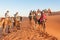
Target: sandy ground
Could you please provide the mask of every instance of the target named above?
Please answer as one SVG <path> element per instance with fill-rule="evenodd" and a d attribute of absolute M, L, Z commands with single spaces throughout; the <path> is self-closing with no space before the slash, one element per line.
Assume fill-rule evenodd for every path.
<path fill-rule="evenodd" d="M 17 31 L 16 28 L 14 32 L 8 34 L 8 35 L 2 38 L 5 40 L 43 40 L 47 39 L 45 40 L 52 40 L 47 38 L 50 38 L 47 36 L 48 37 L 44 39 L 44 38 L 43 36 L 42 38 L 40 32 L 34 30 L 30 28 L 31 26 L 29 23 L 28 19 L 26 18 L 24 18 L 22 24 L 20 25 L 22 25 L 20 30 Z M 44 35 L 48 35 L 49 34 L 50 35 L 53 37 L 53 36 L 57 38 L 59 40 L 60 40 L 60 15 L 56 15 L 54 16 L 48 16 L 47 18 L 46 27 L 46 31 L 48 34 L 44 34 Z"/>
<path fill-rule="evenodd" d="M 46 26 L 46 31 L 50 34 L 56 37 L 60 40 L 60 15 L 54 15 L 56 16 L 51 16 L 47 17 L 48 21 L 47 19 Z"/>

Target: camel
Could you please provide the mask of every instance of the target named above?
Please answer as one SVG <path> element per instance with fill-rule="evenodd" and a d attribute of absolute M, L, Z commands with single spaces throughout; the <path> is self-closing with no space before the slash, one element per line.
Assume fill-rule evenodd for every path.
<path fill-rule="evenodd" d="M 38 9 L 36 13 L 37 24 L 39 24 L 39 26 L 41 30 L 41 31 L 45 32 L 45 27 L 46 29 L 45 23 L 47 19 L 47 10 L 46 9 L 41 11 Z"/>
<path fill-rule="evenodd" d="M 52 15 L 50 7 L 47 11 L 49 16 L 51 16 Z"/>
<path fill-rule="evenodd" d="M 30 23 L 33 29 L 35 29 L 36 25 L 36 18 L 35 14 L 36 16 L 36 11 L 32 11 L 32 9 L 29 15 L 29 17 Z"/>
<path fill-rule="evenodd" d="M 37 20 L 37 24 L 39 24 L 40 31 L 41 31 L 45 32 L 46 26 L 45 24 L 47 20 L 47 11 L 44 10 L 40 11 L 40 15 L 41 14 L 39 17 L 38 13 L 39 15 L 38 9 L 36 14 L 37 16 L 36 15 Z"/>
<path fill-rule="evenodd" d="M 12 23 L 9 17 L 8 17 L 4 19 L 4 29 L 3 30 L 4 34 L 6 34 L 12 31 L 10 30 L 12 27 Z"/>
<path fill-rule="evenodd" d="M 50 7 L 49 9 L 45 9 L 43 10 L 46 14 L 47 16 L 51 16 L 52 15 Z"/>

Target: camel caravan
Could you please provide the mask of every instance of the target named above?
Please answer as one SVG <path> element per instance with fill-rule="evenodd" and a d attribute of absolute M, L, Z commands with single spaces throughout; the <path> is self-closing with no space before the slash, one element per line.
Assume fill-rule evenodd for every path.
<path fill-rule="evenodd" d="M 20 25 L 22 20 L 22 17 L 18 15 L 18 13 L 17 11 L 15 15 L 14 13 L 14 17 L 11 17 L 7 14 L 9 14 L 9 11 L 6 11 L 5 16 L 5 18 L 0 18 L 0 35 L 3 34 L 7 34 L 13 31 L 11 30 L 15 27 L 18 29 L 20 29 Z"/>
<path fill-rule="evenodd" d="M 2 34 L 6 34 L 11 33 L 13 28 L 15 27 L 20 30 L 21 25 L 22 21 L 22 18 L 24 17 L 19 16 L 17 11 L 15 15 L 14 13 L 14 17 L 10 17 L 9 15 L 9 11 L 7 10 L 5 14 L 5 18 L 0 18 L 0 36 Z M 37 11 L 33 10 L 34 11 L 31 10 L 28 17 L 29 19 L 29 21 L 33 28 L 36 29 L 36 28 L 38 24 L 40 28 L 40 24 L 42 29 L 45 33 L 45 27 L 46 29 L 45 22 L 47 21 L 47 17 L 48 13 L 50 14 L 51 13 L 49 9 L 49 11 L 44 10 L 40 11 L 39 8 Z"/>
<path fill-rule="evenodd" d="M 35 30 L 37 26 L 40 27 L 41 30 L 39 30 L 45 32 L 46 25 L 45 24 L 47 20 L 47 16 L 50 16 L 51 14 L 51 13 L 50 9 L 47 10 L 45 9 L 41 11 L 38 9 L 37 11 L 33 10 L 33 12 L 31 9 L 29 16 L 30 23 L 33 27 Z"/>

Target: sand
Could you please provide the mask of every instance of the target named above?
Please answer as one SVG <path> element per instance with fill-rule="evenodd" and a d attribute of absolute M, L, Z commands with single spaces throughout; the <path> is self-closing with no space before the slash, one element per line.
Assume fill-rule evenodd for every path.
<path fill-rule="evenodd" d="M 54 16 L 49 16 L 47 17 L 46 28 L 46 32 L 48 33 L 44 33 L 44 32 L 42 33 L 48 38 L 42 37 L 41 36 L 42 34 L 40 34 L 41 32 L 31 29 L 31 25 L 29 23 L 28 18 L 24 18 L 22 24 L 20 25 L 22 25 L 20 30 L 16 30 L 15 28 L 15 32 L 10 33 L 1 39 L 6 40 L 52 40 L 54 39 L 49 39 L 55 37 L 59 40 L 60 40 L 60 15 L 56 15 Z M 49 37 L 50 34 L 51 37 Z M 48 36 L 46 36 L 46 35 L 47 35 Z"/>
<path fill-rule="evenodd" d="M 47 17 L 48 21 L 47 19 L 46 26 L 46 31 L 50 34 L 54 36 L 55 36 L 60 40 L 60 15 L 54 15 L 56 16 L 51 16 Z"/>

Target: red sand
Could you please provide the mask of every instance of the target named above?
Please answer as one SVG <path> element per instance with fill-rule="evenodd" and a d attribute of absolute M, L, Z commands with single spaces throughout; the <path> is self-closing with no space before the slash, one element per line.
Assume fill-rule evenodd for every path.
<path fill-rule="evenodd" d="M 60 15 L 57 15 L 53 16 L 49 16 L 46 24 L 46 31 L 50 34 L 56 37 L 60 40 Z"/>
<path fill-rule="evenodd" d="M 44 37 L 41 37 L 41 36 L 38 31 L 37 31 L 30 29 L 31 25 L 29 25 L 29 21 L 28 20 L 24 18 L 24 19 L 22 23 L 21 29 L 17 31 L 16 29 L 15 32 L 13 32 L 4 37 L 3 39 L 8 40 L 44 40 Z M 46 28 L 47 33 L 53 37 L 54 35 L 57 39 L 58 37 L 58 40 L 60 40 L 60 15 L 55 15 L 57 16 L 49 16 L 47 17 Z M 49 40 L 49 38 L 48 36 L 46 40 Z M 50 40 L 51 40 L 51 39 L 50 38 Z"/>

